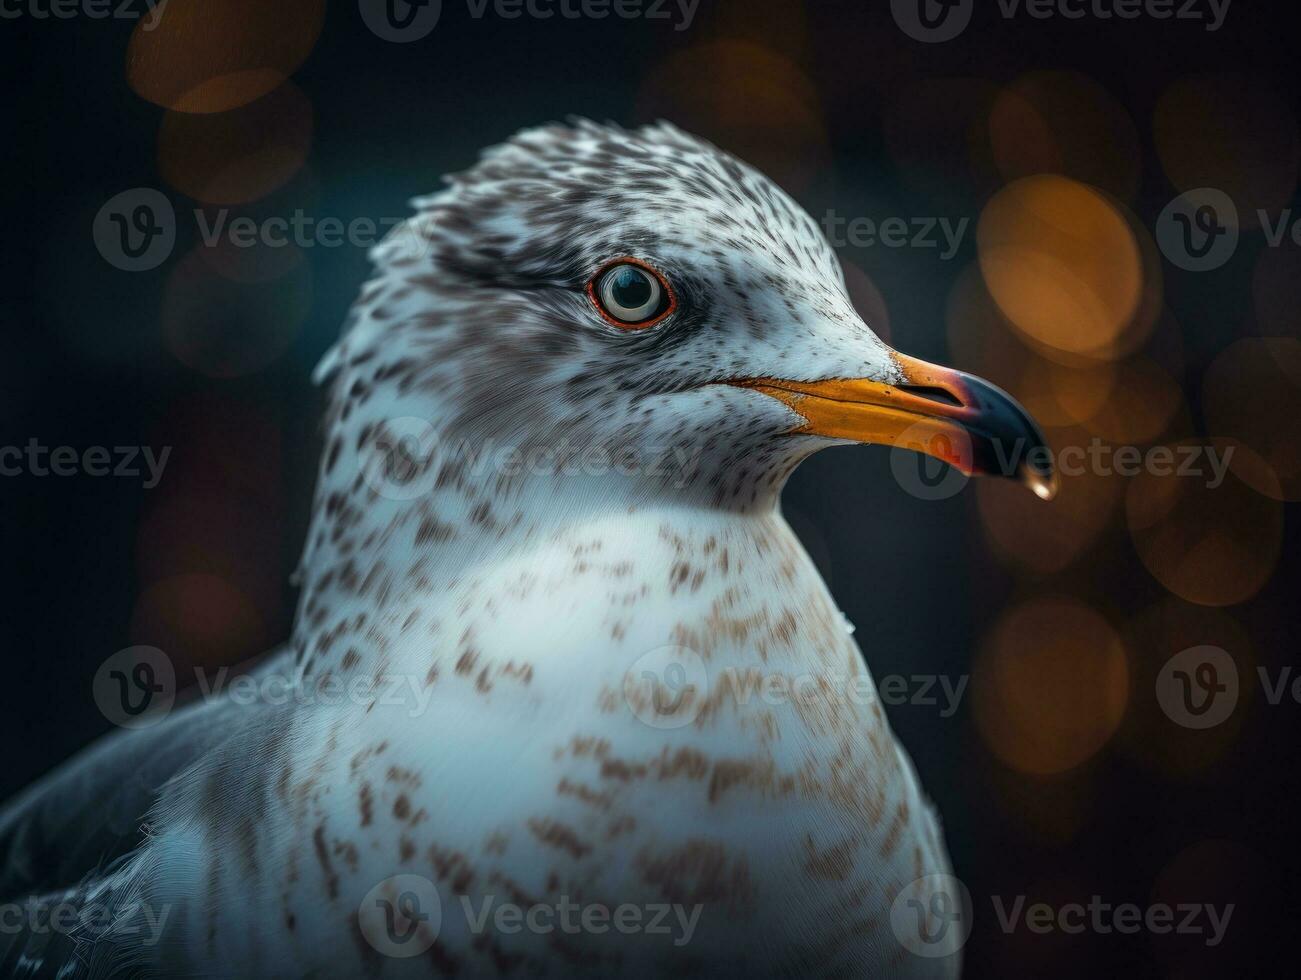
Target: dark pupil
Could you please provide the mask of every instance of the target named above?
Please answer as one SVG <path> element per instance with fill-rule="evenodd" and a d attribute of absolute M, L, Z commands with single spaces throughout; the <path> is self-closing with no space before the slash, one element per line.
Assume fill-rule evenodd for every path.
<path fill-rule="evenodd" d="M 652 286 L 646 274 L 634 268 L 623 268 L 615 272 L 615 280 L 612 285 L 611 294 L 617 304 L 628 310 L 638 309 L 650 300 L 652 293 Z"/>

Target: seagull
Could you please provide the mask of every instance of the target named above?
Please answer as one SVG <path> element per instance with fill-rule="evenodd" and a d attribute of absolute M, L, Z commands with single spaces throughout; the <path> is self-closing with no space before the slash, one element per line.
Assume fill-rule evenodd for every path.
<path fill-rule="evenodd" d="M 1040 429 L 1010 396 L 982 380 L 892 351 L 850 304 L 839 262 L 816 223 L 766 176 L 666 122 L 633 130 L 575 119 L 521 132 L 427 198 L 371 252 L 376 268 L 315 375 L 327 393 L 324 445 L 291 639 L 236 685 L 95 745 L 0 809 L 0 966 L 15 976 L 448 977 L 544 976 L 957 977 L 961 943 L 924 948 L 969 913 L 941 883 L 954 881 L 938 817 L 889 726 L 853 632 L 779 509 L 781 488 L 802 459 L 832 444 L 873 443 L 921 451 L 969 473 L 1014 477 L 1048 498 L 1056 485 Z"/>

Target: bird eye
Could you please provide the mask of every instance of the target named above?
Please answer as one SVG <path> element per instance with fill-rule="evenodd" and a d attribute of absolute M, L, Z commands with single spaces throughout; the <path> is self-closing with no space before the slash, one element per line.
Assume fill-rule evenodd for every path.
<path fill-rule="evenodd" d="M 659 273 L 641 262 L 630 259 L 621 259 L 607 266 L 595 276 L 588 286 L 589 295 L 603 317 L 612 324 L 622 329 L 646 329 L 660 322 L 676 308 L 676 301 L 671 288 Z"/>

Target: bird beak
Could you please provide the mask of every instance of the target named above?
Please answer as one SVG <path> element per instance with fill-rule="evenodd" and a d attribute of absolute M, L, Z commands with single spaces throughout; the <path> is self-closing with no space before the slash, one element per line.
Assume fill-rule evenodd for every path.
<path fill-rule="evenodd" d="M 808 382 L 764 378 L 733 382 L 782 401 L 805 420 L 794 432 L 843 440 L 886 445 L 917 451 L 949 463 L 967 475 L 999 475 L 1018 479 L 1046 501 L 1057 493 L 1057 481 L 1050 452 L 1038 426 L 1018 402 L 1002 390 L 977 377 L 891 352 L 904 380 L 894 385 L 866 379 L 836 379 Z"/>

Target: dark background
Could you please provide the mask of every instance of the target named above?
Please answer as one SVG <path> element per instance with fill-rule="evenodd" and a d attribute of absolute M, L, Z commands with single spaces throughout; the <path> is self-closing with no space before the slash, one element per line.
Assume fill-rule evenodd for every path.
<path fill-rule="evenodd" d="M 239 663 L 287 637 L 295 595 L 288 582 L 303 538 L 317 457 L 320 398 L 308 379 L 368 270 L 362 247 L 233 256 L 202 246 L 189 213 L 199 196 L 248 197 L 231 214 L 401 218 L 409 200 L 520 128 L 576 114 L 633 125 L 663 115 L 770 171 L 815 215 L 970 218 L 972 227 L 951 262 L 933 248 L 843 247 L 857 303 L 898 349 L 986 374 L 1036 407 L 1035 377 L 1088 392 L 1094 377 L 1110 378 L 1112 392 L 1063 425 L 1047 419 L 1050 440 L 1150 444 L 1232 437 L 1267 460 L 1296 500 L 1297 388 L 1263 362 L 1258 337 L 1298 337 L 1296 248 L 1267 250 L 1260 229 L 1247 226 L 1234 259 L 1212 273 L 1186 273 L 1151 253 L 1141 273 L 1158 302 L 1136 345 L 1096 360 L 1063 356 L 999 320 L 978 281 L 976 219 L 1015 178 L 1052 171 L 1102 189 L 1149 242 L 1159 212 L 1178 192 L 1203 183 L 1233 191 L 1241 209 L 1292 207 L 1297 175 L 1295 4 L 1237 1 L 1218 33 L 1195 21 L 1001 18 L 994 3 L 979 3 L 970 29 L 948 44 L 919 44 L 897 28 L 887 2 L 704 0 L 688 31 L 664 21 L 470 18 L 465 4 L 446 0 L 438 28 L 415 44 L 385 43 L 366 29 L 354 3 L 330 2 L 315 42 L 319 3 L 209 3 L 205 30 L 128 62 L 130 20 L 3 20 L 7 191 L 0 369 L 0 446 L 173 446 L 162 483 L 146 490 L 141 477 L 0 477 L 5 683 L 0 684 L 0 796 L 15 791 L 109 728 L 90 695 L 96 666 L 131 643 L 162 647 L 182 666 Z M 1286 969 L 1301 922 L 1295 814 L 1299 704 L 1268 705 L 1253 670 L 1296 668 L 1297 510 L 1231 478 L 1223 495 L 1198 495 L 1154 544 L 1131 527 L 1136 481 L 1086 478 L 1051 506 L 977 486 L 943 501 L 918 500 L 895 481 L 884 449 L 824 452 L 796 473 L 784 498 L 790 518 L 825 571 L 876 675 L 973 675 L 953 717 L 925 704 L 894 704 L 888 713 L 944 817 L 955 868 L 977 902 L 968 976 L 1250 976 Z M 989 896 L 1038 902 L 1235 903 L 1227 941 L 1213 949 L 1196 936 L 1002 933 Z M 1199 643 L 1225 647 L 1244 678 L 1233 721 L 1203 734 L 1180 729 L 1157 708 L 1153 679 L 1169 656 Z M 162 189 L 180 214 L 176 251 L 155 271 L 122 273 L 96 252 L 91 223 L 110 197 L 137 186 Z M 212 110 L 231 89 L 180 97 L 178 85 L 216 49 L 226 69 L 261 67 L 267 95 L 221 114 L 170 113 L 155 102 Z M 1242 425 L 1206 409 L 1208 378 L 1253 408 Z M 1050 726 L 1061 742 L 1027 749 L 1025 720 Z"/>

